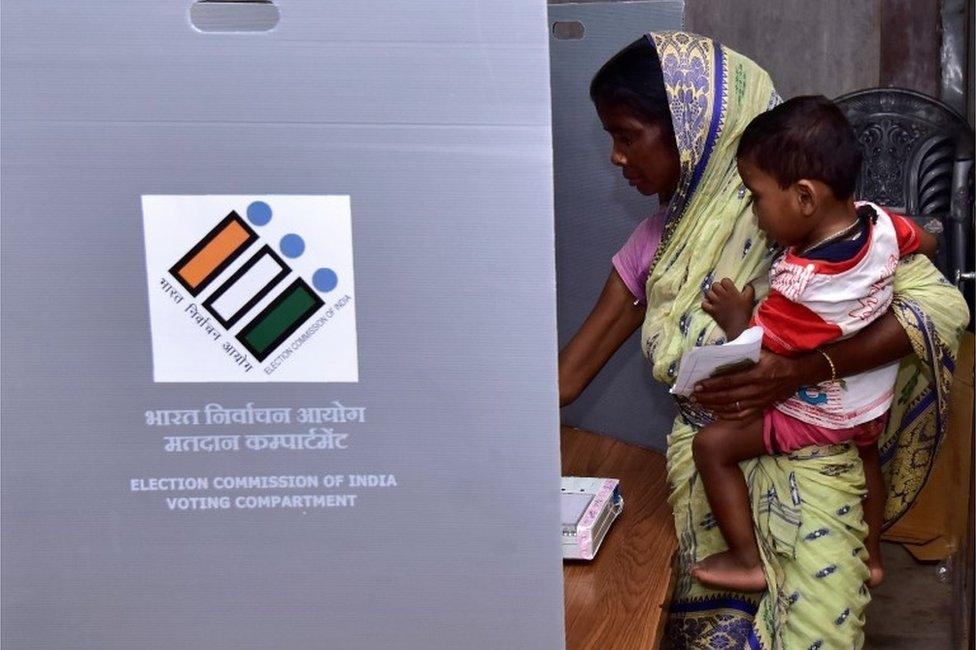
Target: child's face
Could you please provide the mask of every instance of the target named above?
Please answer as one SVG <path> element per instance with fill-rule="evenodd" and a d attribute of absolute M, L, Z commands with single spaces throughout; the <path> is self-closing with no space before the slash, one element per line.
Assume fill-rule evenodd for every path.
<path fill-rule="evenodd" d="M 674 137 L 667 125 L 659 123 L 649 124 L 638 117 L 627 106 L 619 104 L 601 104 L 596 108 L 605 129 L 612 137 L 611 163 L 621 168 L 623 176 L 643 195 L 658 195 L 662 201 L 670 200 L 676 188 L 680 173 L 680 159 Z"/>
<path fill-rule="evenodd" d="M 752 210 L 757 219 L 758 225 L 773 241 L 784 247 L 799 245 L 807 239 L 813 227 L 812 219 L 801 201 L 795 184 L 784 189 L 779 184 L 777 180 L 757 167 L 747 158 L 738 158 L 737 163 L 740 176 L 751 195 Z"/>

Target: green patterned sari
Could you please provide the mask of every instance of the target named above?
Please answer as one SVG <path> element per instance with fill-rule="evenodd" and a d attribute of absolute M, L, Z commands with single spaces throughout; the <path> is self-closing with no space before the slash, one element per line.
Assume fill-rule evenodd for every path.
<path fill-rule="evenodd" d="M 682 648 L 851 648 L 863 645 L 864 611 L 870 597 L 863 583 L 868 576 L 861 503 L 866 490 L 859 455 L 852 445 L 807 448 L 788 455 L 758 458 L 744 463 L 762 560 L 773 587 L 763 595 L 710 591 L 689 578 L 688 570 L 695 561 L 726 548 L 692 462 L 691 441 L 709 416 L 687 402 L 679 402 L 680 413 L 669 436 L 667 457 L 672 506 L 679 543 L 679 572 L 666 632 L 666 646 Z M 753 62 L 707 38 L 681 32 L 651 33 L 662 66 L 681 162 L 679 187 L 669 205 L 663 240 L 652 263 L 647 283 L 647 312 L 642 332 L 642 345 L 656 380 L 672 384 L 682 352 L 691 347 L 722 342 L 721 332 L 699 305 L 712 280 L 729 277 L 740 287 L 751 280 L 762 297 L 772 254 L 755 223 L 735 163 L 735 150 L 742 130 L 754 116 L 780 102 L 768 75 Z M 889 494 L 886 514 L 890 523 L 908 508 L 926 478 L 943 432 L 947 394 L 960 332 L 968 313 L 960 295 L 923 256 L 914 256 L 902 261 L 896 273 L 894 312 L 911 338 L 916 354 L 903 362 L 887 432 L 879 443 Z"/>

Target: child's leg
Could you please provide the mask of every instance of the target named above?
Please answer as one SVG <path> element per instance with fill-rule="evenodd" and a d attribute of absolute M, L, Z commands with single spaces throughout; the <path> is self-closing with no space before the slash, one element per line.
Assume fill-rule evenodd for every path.
<path fill-rule="evenodd" d="M 762 417 L 746 422 L 718 421 L 707 426 L 697 433 L 693 441 L 694 460 L 713 514 L 730 550 L 707 557 L 692 568 L 692 577 L 709 586 L 745 592 L 766 590 L 766 584 L 754 531 L 747 485 L 738 462 L 766 454 Z"/>
<path fill-rule="evenodd" d="M 883 568 L 880 549 L 880 538 L 883 521 L 886 496 L 886 491 L 880 465 L 879 453 L 877 443 L 858 447 L 863 466 L 866 481 L 867 495 L 863 503 L 864 518 L 868 526 L 868 535 L 865 543 L 869 556 L 868 565 L 870 572 L 868 586 L 873 587 L 881 583 L 883 579 Z"/>

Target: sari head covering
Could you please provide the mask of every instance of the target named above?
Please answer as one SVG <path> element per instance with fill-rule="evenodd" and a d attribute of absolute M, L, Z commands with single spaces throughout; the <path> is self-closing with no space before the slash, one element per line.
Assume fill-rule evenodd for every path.
<path fill-rule="evenodd" d="M 752 118 L 780 102 L 767 73 L 750 60 L 707 38 L 683 32 L 667 32 L 650 34 L 660 59 L 681 166 L 677 189 L 669 204 L 662 241 L 653 260 L 647 282 L 648 310 L 642 332 L 643 348 L 657 380 L 672 384 L 682 352 L 689 347 L 713 341 L 717 326 L 701 308 L 702 297 L 715 278 L 730 277 L 739 287 L 756 278 L 765 279 L 771 254 L 750 210 L 748 197 L 737 170 L 735 153 L 740 135 Z"/>
<path fill-rule="evenodd" d="M 711 415 L 679 399 L 679 415 L 668 438 L 668 469 L 672 506 L 679 543 L 678 572 L 666 633 L 669 647 L 788 648 L 860 647 L 863 643 L 864 610 L 870 598 L 864 583 L 868 576 L 861 502 L 866 491 L 860 459 L 853 445 L 805 448 L 789 455 L 760 457 L 742 464 L 749 487 L 755 529 L 769 588 L 766 593 L 749 595 L 709 590 L 689 578 L 691 564 L 726 548 L 694 467 L 690 441 Z M 656 380 L 672 384 L 683 352 L 691 347 L 723 342 L 721 331 L 701 308 L 702 296 L 714 280 L 730 277 L 739 288 L 751 281 L 760 299 L 768 289 L 767 275 L 774 253 L 758 228 L 736 166 L 735 153 L 740 135 L 752 118 L 780 102 L 768 74 L 747 58 L 710 39 L 685 32 L 650 33 L 660 61 L 681 164 L 678 187 L 668 207 L 663 238 L 651 265 L 646 286 L 648 308 L 642 330 L 642 347 Z M 902 363 L 888 427 L 879 444 L 889 494 L 885 513 L 889 524 L 906 510 L 924 483 L 943 433 L 955 352 L 969 312 L 961 296 L 923 256 L 903 259 L 896 271 L 893 312 L 908 333 L 916 353 Z"/>

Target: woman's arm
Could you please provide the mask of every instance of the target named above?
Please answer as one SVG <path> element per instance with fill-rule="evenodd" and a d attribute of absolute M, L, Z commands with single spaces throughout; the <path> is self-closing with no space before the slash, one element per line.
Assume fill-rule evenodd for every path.
<path fill-rule="evenodd" d="M 579 330 L 559 355 L 559 375 L 560 405 L 565 406 L 576 399 L 616 351 L 630 336 L 643 321 L 645 310 L 641 303 L 635 303 L 634 297 L 616 270 L 613 269 L 593 309 Z"/>
<path fill-rule="evenodd" d="M 802 386 L 812 385 L 831 378 L 831 368 L 824 356 L 816 351 L 792 358 L 785 357 L 764 351 L 758 363 L 746 370 L 703 381 L 696 389 L 694 397 L 699 403 L 727 419 L 740 419 L 752 417 L 773 404 L 794 394 Z M 821 347 L 834 363 L 837 378 L 857 374 L 900 359 L 913 351 L 909 337 L 890 311 L 852 337 Z"/>

